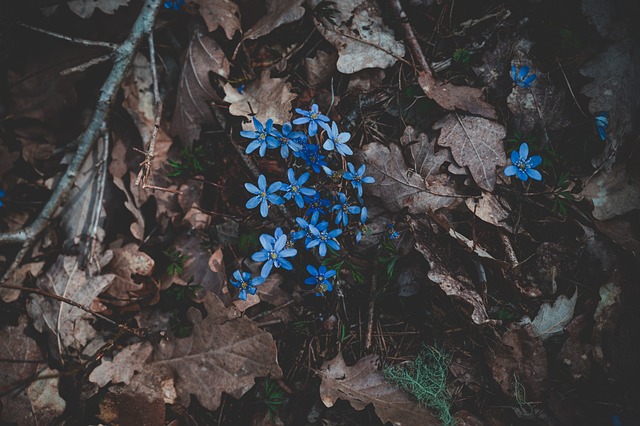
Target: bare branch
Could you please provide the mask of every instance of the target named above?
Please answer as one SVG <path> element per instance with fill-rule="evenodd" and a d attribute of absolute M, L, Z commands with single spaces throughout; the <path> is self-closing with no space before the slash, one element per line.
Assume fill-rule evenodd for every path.
<path fill-rule="evenodd" d="M 118 49 L 118 45 L 113 43 L 99 41 L 95 41 L 64 35 L 40 28 L 29 25 L 24 23 L 20 23 L 21 26 L 27 29 L 54 37 L 55 38 L 88 47 L 103 47 L 112 50 Z"/>

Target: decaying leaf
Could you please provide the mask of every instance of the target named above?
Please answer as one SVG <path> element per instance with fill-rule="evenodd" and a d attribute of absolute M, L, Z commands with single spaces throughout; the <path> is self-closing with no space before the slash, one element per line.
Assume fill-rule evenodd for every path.
<path fill-rule="evenodd" d="M 509 231 L 512 231 L 512 227 L 504 222 L 509 216 L 509 212 L 503 205 L 507 204 L 507 201 L 499 198 L 491 193 L 487 192 L 483 192 L 481 197 L 477 198 L 468 198 L 464 201 L 467 206 L 479 219 L 496 226 L 501 227 Z"/>
<path fill-rule="evenodd" d="M 565 328 L 568 334 L 567 338 L 558 354 L 557 358 L 566 366 L 575 380 L 583 379 L 587 379 L 591 374 L 592 367 L 589 355 L 592 349 L 591 345 L 581 339 L 584 330 L 588 324 L 588 319 L 586 315 L 579 315 L 570 322 Z"/>
<path fill-rule="evenodd" d="M 317 86 L 329 80 L 331 76 L 335 71 L 338 58 L 337 52 L 333 49 L 329 54 L 321 50 L 318 50 L 315 57 L 311 58 L 305 58 L 303 61 L 306 72 L 308 84 L 313 87 Z"/>
<path fill-rule="evenodd" d="M 190 308 L 188 315 L 193 324 L 193 330 L 191 336 L 183 338 L 172 338 L 160 341 L 155 347 L 154 352 L 143 373 L 156 372 L 161 376 L 173 379 L 177 393 L 177 401 L 187 407 L 193 394 L 206 409 L 213 411 L 219 407 L 222 391 L 238 399 L 255 384 L 255 378 L 269 375 L 277 378 L 283 374 L 277 363 L 276 348 L 275 342 L 270 334 L 259 329 L 254 322 L 245 317 L 237 317 L 238 313 L 234 308 L 228 309 L 214 294 L 208 294 L 204 300 L 204 307 L 209 315 L 204 319 L 198 309 Z"/>
<path fill-rule="evenodd" d="M 53 348 L 57 348 L 61 353 L 64 348 L 72 347 L 79 351 L 92 338 L 97 334 L 92 325 L 93 317 L 81 309 L 53 299 L 34 294 L 29 296 L 27 303 L 27 311 L 33 322 L 34 327 L 40 332 L 49 332 Z M 94 300 L 116 279 L 116 275 L 87 276 L 88 272 L 78 269 L 78 261 L 76 257 L 60 255 L 55 263 L 37 282 L 37 287 L 47 292 L 67 298 L 87 307 L 91 307 Z"/>
<path fill-rule="evenodd" d="M 231 103 L 229 110 L 232 115 L 238 116 L 251 117 L 253 112 L 258 120 L 264 123 L 268 119 L 273 119 L 275 124 L 283 124 L 289 121 L 291 117 L 292 100 L 297 96 L 291 92 L 291 84 L 287 82 L 285 78 L 271 78 L 268 71 L 263 71 L 260 76 L 260 79 L 247 84 L 242 93 L 227 83 L 224 87 L 225 95 L 224 101 Z M 253 130 L 253 123 L 245 123 L 243 126 L 247 129 Z"/>
<path fill-rule="evenodd" d="M 5 424 L 15 423 L 19 425 L 46 424 L 54 424 L 56 419 L 64 412 L 66 403 L 59 395 L 57 371 L 47 368 L 45 358 L 35 340 L 25 335 L 25 329 L 28 323 L 27 318 L 22 316 L 17 327 L 6 327 L 0 330 L 0 389 L 2 408 L 0 412 L 0 420 Z"/>
<path fill-rule="evenodd" d="M 300 19 L 304 16 L 305 10 L 301 5 L 304 0 L 266 0 L 267 13 L 258 20 L 251 29 L 245 32 L 244 39 L 256 39 L 270 33 L 275 29 L 282 25 L 294 22 Z"/>
<path fill-rule="evenodd" d="M 582 13 L 589 18 L 591 22 L 596 28 L 598 32 L 602 37 L 606 38 L 613 27 L 615 16 L 615 4 L 607 0 L 582 0 Z"/>
<path fill-rule="evenodd" d="M 572 319 L 577 299 L 578 293 L 577 288 L 573 295 L 570 299 L 561 294 L 552 305 L 545 303 L 541 306 L 536 316 L 531 323 L 534 334 L 545 340 L 557 333 L 561 332 L 564 328 Z"/>
<path fill-rule="evenodd" d="M 601 171 L 587 182 L 580 195 L 585 198 L 589 199 L 593 204 L 593 217 L 602 221 L 610 219 L 640 208 L 640 183 L 634 178 L 629 175 L 624 165 L 616 165 L 609 171 Z"/>
<path fill-rule="evenodd" d="M 100 387 L 104 387 L 110 382 L 114 384 L 121 383 L 128 384 L 136 371 L 142 371 L 146 361 L 151 354 L 153 349 L 150 343 L 146 342 L 139 342 L 128 346 L 121 351 L 111 360 L 103 360 L 101 364 L 92 371 L 89 377 L 90 381 L 97 384 Z"/>
<path fill-rule="evenodd" d="M 599 289 L 600 300 L 594 314 L 594 319 L 595 323 L 592 336 L 593 351 L 594 359 L 601 365 L 607 367 L 609 362 L 605 359 L 604 351 L 602 347 L 609 338 L 614 334 L 620 314 L 622 297 L 621 274 L 615 271 L 610 281 Z"/>
<path fill-rule="evenodd" d="M 213 32 L 219 27 L 223 28 L 227 38 L 231 40 L 236 32 L 241 29 L 239 6 L 232 0 L 196 0 L 200 7 L 199 11 L 206 24 L 208 32 Z"/>
<path fill-rule="evenodd" d="M 18 151 L 11 152 L 2 139 L 0 135 L 0 179 L 2 179 L 5 173 L 12 169 L 14 163 L 20 155 L 20 152 Z"/>
<path fill-rule="evenodd" d="M 106 14 L 113 15 L 120 7 L 127 6 L 130 0 L 89 0 L 91 1 L 83 0 L 72 0 L 67 2 L 69 9 L 74 13 L 82 18 L 90 18 L 94 13 L 96 9 L 98 9 Z"/>
<path fill-rule="evenodd" d="M 209 77 L 209 72 L 225 78 L 229 76 L 230 65 L 223 51 L 213 37 L 205 34 L 200 27 L 196 27 L 187 51 L 179 82 L 177 99 L 171 126 L 173 134 L 178 134 L 183 145 L 189 146 L 200 137 L 201 126 L 216 122 L 209 105 L 212 102 L 221 102 L 220 98 L 211 85 Z"/>
<path fill-rule="evenodd" d="M 148 277 L 152 274 L 155 264 L 154 260 L 147 254 L 139 250 L 138 244 L 131 243 L 121 248 L 112 249 L 113 257 L 107 266 L 103 268 L 103 272 L 111 274 L 115 277 L 112 283 L 104 292 L 104 298 L 110 304 L 114 306 L 125 306 L 131 303 L 135 297 L 135 293 L 140 291 L 144 285 L 135 281 L 141 281 L 142 277 Z"/>
<path fill-rule="evenodd" d="M 359 360 L 355 365 L 348 368 L 340 352 L 333 360 L 324 362 L 321 369 L 322 382 L 320 386 L 320 395 L 323 403 L 328 407 L 332 407 L 338 398 L 349 401 L 355 409 L 362 410 L 369 404 L 373 404 L 376 413 L 383 422 L 390 422 L 395 425 L 402 426 L 424 426 L 440 424 L 431 411 L 410 398 L 408 394 L 387 382 L 378 370 L 378 357 L 374 355 L 369 355 Z"/>
<path fill-rule="evenodd" d="M 442 129 L 437 142 L 440 146 L 449 147 L 457 164 L 468 167 L 475 181 L 479 187 L 487 191 L 493 191 L 496 181 L 496 167 L 506 165 L 506 157 L 502 140 L 506 134 L 505 128 L 499 124 L 481 117 L 463 116 L 455 114 L 449 114 L 434 125 L 434 129 Z"/>
<path fill-rule="evenodd" d="M 31 262 L 33 263 L 22 264 L 14 273 L 12 279 L 12 285 L 21 286 L 28 276 L 35 277 L 39 276 L 43 269 L 45 262 Z M 6 303 L 11 303 L 19 298 L 21 290 L 5 288 L 0 288 L 0 298 Z"/>
<path fill-rule="evenodd" d="M 473 284 L 468 278 L 455 274 L 446 267 L 446 262 L 442 261 L 442 257 L 438 252 L 438 244 L 435 239 L 430 237 L 428 231 L 423 230 L 421 226 L 411 218 L 409 224 L 415 238 L 415 249 L 422 254 L 428 262 L 430 266 L 430 270 L 427 275 L 430 280 L 437 285 L 448 295 L 462 301 L 466 309 L 470 309 L 469 315 L 472 321 L 477 324 L 483 324 L 493 322 L 488 315 L 482 298 L 476 290 Z"/>
<path fill-rule="evenodd" d="M 121 178 L 113 176 L 114 185 L 122 191 L 127 199 L 124 203 L 127 210 L 133 215 L 134 219 L 129 228 L 132 236 L 141 242 L 144 238 L 144 234 L 145 224 L 143 215 L 132 196 L 127 189 L 125 184 Z"/>
<path fill-rule="evenodd" d="M 339 54 L 337 65 L 337 70 L 348 75 L 366 68 L 387 68 L 395 64 L 398 58 L 402 58 L 405 53 L 404 45 L 396 39 L 392 31 L 384 23 L 381 17 L 381 11 L 375 2 L 359 0 L 344 0 L 336 3 L 335 7 L 338 12 L 336 16 L 336 26 L 317 22 L 317 28 L 326 39 L 335 46 Z"/>
<path fill-rule="evenodd" d="M 416 172 L 412 172 L 406 164 L 401 151 L 397 145 L 391 144 L 387 147 L 377 142 L 373 142 L 365 146 L 361 153 L 363 160 L 367 165 L 367 172 L 376 179 L 375 184 L 365 187 L 371 194 L 380 198 L 390 211 L 398 211 L 406 207 L 410 213 L 416 213 L 433 211 L 453 205 L 457 200 L 453 187 L 447 185 L 447 175 L 442 173 L 431 173 L 430 167 L 419 167 L 430 174 L 423 176 Z M 416 149 L 422 152 L 426 152 L 431 149 L 432 160 L 424 164 L 436 164 L 438 156 L 433 154 L 433 145 L 426 140 L 422 142 L 430 147 Z"/>
<path fill-rule="evenodd" d="M 628 221 L 621 218 L 616 218 L 605 221 L 594 221 L 597 228 L 613 241 L 632 253 L 637 257 L 640 253 L 640 237 Z"/>

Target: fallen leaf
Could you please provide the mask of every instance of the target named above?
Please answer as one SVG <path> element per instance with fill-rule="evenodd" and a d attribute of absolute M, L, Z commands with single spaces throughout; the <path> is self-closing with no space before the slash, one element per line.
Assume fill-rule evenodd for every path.
<path fill-rule="evenodd" d="M 320 85 L 329 80 L 335 71 L 338 58 L 338 53 L 334 50 L 328 53 L 321 50 L 318 50 L 315 57 L 311 58 L 305 58 L 303 62 L 306 72 L 308 84 L 313 87 Z"/>
<path fill-rule="evenodd" d="M 301 5 L 304 0 L 266 0 L 266 6 L 267 12 L 256 22 L 252 28 L 245 32 L 244 39 L 256 39 L 270 33 L 275 29 L 285 24 L 294 22 L 302 18 L 305 13 L 305 9 Z"/>
<path fill-rule="evenodd" d="M 30 263 L 24 264 L 17 268 L 12 277 L 11 285 L 22 286 L 25 280 L 28 276 L 32 277 L 36 277 L 40 275 L 44 266 L 44 262 L 34 262 Z M 18 299 L 22 291 L 16 289 L 0 288 L 0 298 L 6 303 L 10 303 Z"/>
<path fill-rule="evenodd" d="M 227 39 L 231 40 L 237 31 L 241 29 L 239 6 L 231 0 L 196 0 L 200 7 L 199 12 L 205 22 L 209 32 L 215 31 L 218 27 L 222 27 L 226 35 Z"/>
<path fill-rule="evenodd" d="M 608 367 L 609 361 L 606 360 L 602 346 L 610 340 L 615 333 L 617 324 L 620 317 L 621 310 L 622 296 L 621 276 L 620 272 L 614 272 L 609 282 L 601 287 L 599 291 L 600 300 L 594 313 L 594 317 L 595 324 L 593 330 L 591 341 L 593 348 L 593 354 L 594 358 L 601 366 Z"/>
<path fill-rule="evenodd" d="M 179 135 L 182 144 L 190 147 L 194 141 L 199 139 L 201 126 L 217 123 L 211 111 L 209 104 L 213 102 L 220 102 L 221 98 L 212 87 L 209 76 L 210 72 L 226 79 L 229 75 L 230 65 L 223 51 L 212 36 L 205 34 L 199 26 L 194 31 L 186 55 L 179 82 L 176 105 L 174 111 L 173 120 L 171 124 L 172 134 Z"/>
<path fill-rule="evenodd" d="M 114 185 L 122 191 L 127 199 L 124 203 L 127 210 L 132 214 L 134 219 L 129 228 L 132 236 L 139 241 L 143 241 L 144 237 L 145 221 L 139 206 L 135 202 L 132 196 L 127 189 L 125 184 L 121 178 L 113 176 Z"/>
<path fill-rule="evenodd" d="M 401 151 L 397 145 L 390 143 L 388 147 L 377 142 L 373 142 L 365 146 L 361 153 L 363 162 L 367 164 L 367 173 L 376 179 L 375 184 L 366 187 L 367 192 L 380 198 L 388 209 L 394 212 L 407 208 L 410 213 L 423 213 L 437 210 L 444 207 L 449 207 L 457 202 L 454 188 L 447 185 L 447 175 L 440 173 L 424 175 L 412 172 L 406 164 Z M 433 161 L 437 161 L 437 156 Z"/>
<path fill-rule="evenodd" d="M 383 422 L 389 422 L 399 426 L 417 426 L 438 425 L 442 424 L 434 416 L 431 411 L 410 398 L 410 396 L 400 389 L 388 383 L 378 369 L 378 357 L 374 355 L 368 355 L 358 361 L 355 365 L 348 368 L 340 352 L 333 360 L 324 362 L 320 372 L 322 379 L 320 387 L 320 397 L 325 406 L 332 407 L 338 398 L 348 401 L 357 410 L 362 410 L 369 404 L 373 404 L 376 413 Z"/>
<path fill-rule="evenodd" d="M 640 255 L 640 238 L 637 231 L 633 228 L 629 222 L 621 218 L 615 218 L 605 221 L 594 221 L 597 229 L 603 233 L 613 241 L 632 253 L 636 256 Z"/>
<path fill-rule="evenodd" d="M 189 308 L 188 315 L 193 324 L 193 330 L 191 336 L 183 338 L 171 338 L 161 341 L 155 345 L 154 353 L 145 368 L 145 372 L 154 372 L 174 379 L 178 402 L 187 407 L 193 394 L 206 410 L 214 411 L 219 407 L 222 391 L 238 399 L 255 385 L 255 377 L 271 376 L 275 378 L 281 377 L 282 372 L 277 363 L 277 355 L 275 342 L 270 334 L 259 329 L 254 322 L 245 317 L 237 317 L 238 313 L 234 308 L 228 309 L 214 294 L 208 294 L 204 301 L 204 307 L 209 316 L 203 319 L 200 310 L 193 308 Z"/>
<path fill-rule="evenodd" d="M 13 168 L 14 163 L 20 155 L 20 151 L 11 152 L 4 142 L 0 135 L 0 180 L 7 172 Z"/>
<path fill-rule="evenodd" d="M 143 282 L 143 277 L 150 277 L 153 271 L 156 262 L 147 254 L 139 250 L 139 244 L 131 243 L 121 248 L 112 249 L 113 257 L 109 263 L 103 268 L 103 272 L 114 276 L 113 282 L 109 286 L 103 293 L 103 299 L 113 306 L 125 306 L 131 304 L 136 297 L 136 293 L 142 290 L 144 286 Z"/>
<path fill-rule="evenodd" d="M 115 13 L 120 7 L 127 6 L 130 0 L 89 0 L 91 1 L 83 0 L 71 0 L 66 3 L 71 11 L 82 18 L 90 18 L 94 13 L 96 9 L 98 9 L 106 14 L 111 15 Z"/>
<path fill-rule="evenodd" d="M 400 142 L 405 151 L 408 147 L 410 153 L 409 160 L 410 167 L 424 178 L 427 183 L 436 180 L 436 176 L 440 173 L 440 169 L 445 162 L 454 162 L 449 150 L 445 148 L 435 151 L 436 145 L 425 133 L 419 133 L 412 126 L 407 126 L 400 138 Z"/>
<path fill-rule="evenodd" d="M 574 380 L 588 379 L 591 375 L 592 367 L 589 355 L 592 349 L 591 345 L 580 338 L 587 326 L 588 318 L 584 315 L 579 315 L 570 322 L 565 328 L 568 334 L 568 337 L 563 344 L 557 356 L 558 360 L 564 364 L 570 372 Z"/>
<path fill-rule="evenodd" d="M 582 0 L 581 8 L 583 13 L 595 27 L 598 32 L 603 38 L 607 38 L 614 25 L 615 11 L 614 3 L 607 0 Z"/>
<path fill-rule="evenodd" d="M 255 117 L 263 123 L 268 119 L 273 119 L 275 124 L 283 124 L 289 121 L 291 116 L 292 101 L 297 96 L 291 92 L 291 84 L 287 82 L 285 78 L 271 78 L 268 71 L 263 71 L 259 79 L 248 84 L 241 93 L 235 88 L 228 83 L 223 87 L 226 94 L 224 101 L 230 103 L 229 112 L 235 116 L 243 116 L 249 118 L 255 112 Z M 253 123 L 244 123 L 245 128 L 253 130 Z"/>
<path fill-rule="evenodd" d="M 204 213 L 195 202 L 192 207 L 186 212 L 182 221 L 183 225 L 188 225 L 191 229 L 196 230 L 205 230 L 209 227 L 212 218 L 210 214 Z"/>
<path fill-rule="evenodd" d="M 541 306 L 536 316 L 531 323 L 532 328 L 535 335 L 545 340 L 557 333 L 561 332 L 564 328 L 572 319 L 578 295 L 577 288 L 573 295 L 570 299 L 561 294 L 552 305 L 545 303 Z"/>
<path fill-rule="evenodd" d="M 111 161 L 109 164 L 108 170 L 113 177 L 122 179 L 126 175 L 128 171 L 128 167 L 126 159 L 126 156 L 128 148 L 127 147 L 121 138 L 116 138 L 113 144 L 113 147 L 111 151 Z"/>
<path fill-rule="evenodd" d="M 493 106 L 485 101 L 482 89 L 468 86 L 457 86 L 450 83 L 444 83 L 437 81 L 431 72 L 420 72 L 418 75 L 418 82 L 427 97 L 433 100 L 445 110 L 452 111 L 459 109 L 491 119 L 497 119 L 497 115 Z"/>
<path fill-rule="evenodd" d="M 474 213 L 476 217 L 487 223 L 503 228 L 511 232 L 513 229 L 512 227 L 504 222 L 509 216 L 509 211 L 502 205 L 506 204 L 508 206 L 507 201 L 499 198 L 491 193 L 483 191 L 481 196 L 477 198 L 469 198 L 465 199 L 465 203 L 470 211 Z"/>
<path fill-rule="evenodd" d="M 502 141 L 506 134 L 505 128 L 499 124 L 481 117 L 461 116 L 454 114 L 449 114 L 435 124 L 433 128 L 442 130 L 437 141 L 440 146 L 449 147 L 457 164 L 468 167 L 475 181 L 481 189 L 492 192 L 496 182 L 496 167 L 506 165 L 506 156 Z"/>
<path fill-rule="evenodd" d="M 351 0 L 339 1 L 333 6 L 338 12 L 335 19 L 337 26 L 316 22 L 316 26 L 321 34 L 338 50 L 339 58 L 337 62 L 337 70 L 345 74 L 351 74 L 366 68 L 388 68 L 395 64 L 397 60 L 405 55 L 405 49 L 403 44 L 397 40 L 392 30 L 384 24 L 379 7 L 373 1 Z"/>
<path fill-rule="evenodd" d="M 89 380 L 102 388 L 111 382 L 113 384 L 123 383 L 128 384 L 136 371 L 142 371 L 147 359 L 151 355 L 153 348 L 151 344 L 147 342 L 137 342 L 126 347 L 121 351 L 111 360 L 103 360 L 101 364 L 93 370 L 89 376 Z"/>
<path fill-rule="evenodd" d="M 59 381 L 59 372 L 46 367 L 46 360 L 35 340 L 25 335 L 25 330 L 28 323 L 26 316 L 22 316 L 19 320 L 19 324 L 15 327 L 9 326 L 0 330 L 0 390 L 2 406 L 0 413 L 0 419 L 4 424 L 15 423 L 19 425 L 46 424 L 55 424 L 58 417 L 64 412 L 66 404 L 64 399 L 60 397 L 58 389 Z"/>
<path fill-rule="evenodd" d="M 580 195 L 593 203 L 593 215 L 595 219 L 602 221 L 610 219 L 640 208 L 640 182 L 629 175 L 624 165 L 615 165 L 610 171 L 602 170 L 586 183 Z"/>

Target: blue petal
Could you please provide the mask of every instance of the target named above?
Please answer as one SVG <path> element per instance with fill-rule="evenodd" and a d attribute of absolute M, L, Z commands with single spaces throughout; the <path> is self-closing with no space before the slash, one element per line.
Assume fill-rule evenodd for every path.
<path fill-rule="evenodd" d="M 308 117 L 301 117 L 293 120 L 293 124 L 299 125 L 308 123 L 312 120 Z M 297 108 L 296 110 L 298 110 Z"/>
<path fill-rule="evenodd" d="M 293 269 L 293 265 L 288 260 L 284 259 L 279 259 L 280 266 L 284 269 L 288 270 L 292 270 Z"/>
<path fill-rule="evenodd" d="M 296 255 L 297 253 L 297 249 L 291 248 L 287 248 L 280 251 L 279 256 L 284 258 L 288 257 L 292 257 Z"/>
<path fill-rule="evenodd" d="M 273 236 L 266 234 L 262 234 L 259 238 L 260 241 L 263 248 L 267 251 L 268 251 L 272 250 L 276 240 Z"/>
<path fill-rule="evenodd" d="M 519 169 L 518 168 L 516 174 L 519 179 L 523 181 L 527 181 L 528 180 L 528 176 L 526 173 Z"/>
<path fill-rule="evenodd" d="M 257 187 L 251 183 L 245 183 L 244 185 L 247 191 L 251 193 L 252 194 L 257 195 L 261 193 L 262 191 Z"/>
<path fill-rule="evenodd" d="M 529 72 L 529 67 L 525 65 L 520 69 L 517 79 L 522 82 Z"/>
<path fill-rule="evenodd" d="M 531 168 L 535 168 L 536 167 L 542 163 L 542 159 L 541 156 L 536 155 L 529 158 L 528 163 L 528 164 Z"/>
<path fill-rule="evenodd" d="M 276 241 L 274 245 L 274 251 L 278 253 L 282 251 L 284 248 L 286 244 L 287 239 L 286 235 L 281 235 Z"/>
<path fill-rule="evenodd" d="M 518 170 L 517 166 L 511 165 L 504 169 L 504 172 L 505 176 L 512 176 L 516 174 Z"/>
<path fill-rule="evenodd" d="M 542 180 L 542 176 L 540 172 L 534 169 L 527 169 L 526 172 L 526 174 L 530 177 L 535 180 L 540 181 Z"/>
<path fill-rule="evenodd" d="M 258 188 L 262 191 L 266 191 L 266 188 L 267 184 L 265 176 L 261 174 L 258 179 Z"/>
<path fill-rule="evenodd" d="M 330 240 L 328 240 L 327 243 L 329 246 L 335 250 L 340 250 L 340 246 L 338 242 L 332 239 Z"/>
<path fill-rule="evenodd" d="M 515 164 L 520 160 L 520 156 L 517 151 L 512 151 L 510 156 L 511 160 L 512 163 Z"/>
<path fill-rule="evenodd" d="M 523 142 L 520 147 L 519 151 L 519 155 L 521 160 L 526 160 L 529 154 L 529 148 L 527 143 L 525 142 Z"/>
<path fill-rule="evenodd" d="M 307 267 L 306 268 L 309 273 L 314 276 L 317 275 L 318 275 L 318 271 L 315 267 L 311 265 L 307 265 Z"/>
<path fill-rule="evenodd" d="M 325 256 L 327 251 L 326 244 L 321 244 L 319 247 L 319 254 L 322 258 L 323 257 Z"/>
<path fill-rule="evenodd" d="M 281 196 L 274 194 L 270 194 L 266 197 L 268 201 L 275 205 L 285 204 L 284 203 L 285 201 L 284 200 Z"/>
<path fill-rule="evenodd" d="M 246 150 L 246 154 L 250 154 L 254 151 L 261 146 L 261 145 L 260 141 L 256 140 L 254 140 L 247 146 Z"/>
<path fill-rule="evenodd" d="M 512 80 L 515 82 L 517 78 L 517 69 L 515 65 L 512 65 L 512 67 L 510 73 Z"/>
<path fill-rule="evenodd" d="M 309 123 L 308 132 L 309 136 L 314 136 L 317 134 L 318 126 L 316 122 L 312 120 Z"/>
<path fill-rule="evenodd" d="M 259 262 L 266 261 L 269 257 L 267 252 L 263 250 L 255 253 L 251 256 L 252 260 Z"/>
<path fill-rule="evenodd" d="M 266 192 L 270 194 L 272 194 L 279 190 L 282 186 L 283 185 L 282 182 L 278 181 L 276 181 L 269 186 Z"/>
<path fill-rule="evenodd" d="M 263 266 L 261 270 L 261 276 L 266 278 L 269 274 L 271 271 L 273 267 L 273 260 L 268 260 Z"/>
<path fill-rule="evenodd" d="M 241 136 L 246 138 L 255 139 L 259 137 L 260 135 L 260 134 L 254 131 L 241 131 L 240 134 Z"/>
<path fill-rule="evenodd" d="M 604 141 L 606 138 L 606 131 L 602 128 L 598 127 L 597 129 L 599 133 L 600 138 Z"/>
<path fill-rule="evenodd" d="M 375 182 L 375 178 L 374 178 L 370 176 L 365 176 L 367 177 L 363 177 L 361 180 L 362 183 L 370 184 Z"/>
<path fill-rule="evenodd" d="M 238 298 L 246 301 L 246 295 L 247 293 L 245 288 L 241 289 L 238 295 Z"/>
<path fill-rule="evenodd" d="M 260 196 L 257 196 L 250 198 L 247 202 L 245 206 L 248 209 L 252 209 L 258 206 L 262 200 L 262 197 Z"/>
<path fill-rule="evenodd" d="M 331 140 L 329 139 L 325 141 L 323 145 L 323 149 L 330 151 L 334 150 L 335 146 L 334 142 Z"/>
<path fill-rule="evenodd" d="M 263 218 L 266 218 L 268 215 L 268 205 L 266 199 L 263 199 L 260 205 L 260 213 Z"/>
<path fill-rule="evenodd" d="M 304 281 L 305 284 L 312 285 L 316 284 L 316 280 L 315 277 L 308 277 L 310 278 L 306 278 Z"/>
<path fill-rule="evenodd" d="M 536 74 L 532 74 L 526 79 L 522 82 L 522 87 L 526 88 L 530 86 L 536 78 L 537 77 Z"/>

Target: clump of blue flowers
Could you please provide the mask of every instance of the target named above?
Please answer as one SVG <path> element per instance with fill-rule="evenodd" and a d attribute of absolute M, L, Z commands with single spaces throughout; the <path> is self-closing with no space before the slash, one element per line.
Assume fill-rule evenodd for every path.
<path fill-rule="evenodd" d="M 514 64 L 512 66 L 510 74 L 512 79 L 516 85 L 523 88 L 527 88 L 531 86 L 536 78 L 536 74 L 530 74 L 530 67 L 526 66 L 521 67 L 519 72 Z"/>
<path fill-rule="evenodd" d="M 277 227 L 273 235 L 267 233 L 260 236 L 261 250 L 254 253 L 251 257 L 254 261 L 262 262 L 260 277 L 251 278 L 250 274 L 235 271 L 231 284 L 240 289 L 239 298 L 244 299 L 247 293 L 254 294 L 256 285 L 261 284 L 275 269 L 294 270 L 295 258 L 307 249 L 323 258 L 332 251 L 339 252 L 347 241 L 358 243 L 366 232 L 367 211 L 363 198 L 365 184 L 375 183 L 375 178 L 366 175 L 366 166 L 345 162 L 344 158 L 354 154 L 348 143 L 352 134 L 340 130 L 337 123 L 321 113 L 317 104 L 313 104 L 309 110 L 295 109 L 301 116 L 280 126 L 270 118 L 263 123 L 254 117 L 253 126 L 255 130 L 240 132 L 241 136 L 250 140 L 246 149 L 247 155 L 257 151 L 263 158 L 272 150 L 279 150 L 279 157 L 287 160 L 286 179 L 269 183 L 264 175 L 259 176 L 257 185 L 249 181 L 243 185 L 252 196 L 246 203 L 246 209 L 258 208 L 262 217 L 268 218 L 270 206 L 284 204 L 294 216 L 295 225 L 286 232 Z M 312 292 L 320 296 L 332 291 L 333 285 L 331 281 L 336 275 L 336 271 L 308 265 L 307 270 L 312 276 L 304 281 L 313 287 Z M 294 130 L 294 125 L 302 126 Z"/>
<path fill-rule="evenodd" d="M 530 178 L 539 181 L 543 180 L 540 172 L 534 169 L 536 167 L 542 163 L 542 158 L 538 155 L 529 157 L 529 148 L 527 143 L 523 142 L 518 151 L 512 151 L 510 159 L 511 159 L 512 165 L 507 166 L 504 171 L 505 176 L 511 176 L 516 175 L 521 181 L 526 181 Z"/>

